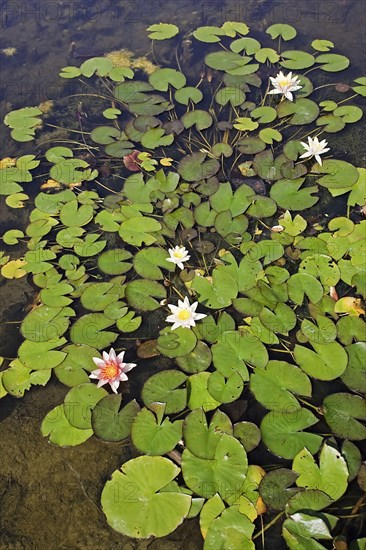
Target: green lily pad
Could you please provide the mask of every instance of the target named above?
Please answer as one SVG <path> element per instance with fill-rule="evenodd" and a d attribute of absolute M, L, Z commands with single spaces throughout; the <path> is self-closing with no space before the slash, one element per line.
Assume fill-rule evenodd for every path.
<path fill-rule="evenodd" d="M 319 278 L 323 285 L 324 286 L 334 286 L 340 281 L 340 271 L 336 262 L 330 256 L 321 254 L 314 254 L 306 257 L 301 263 L 299 267 L 299 272 L 304 272 Z"/>
<path fill-rule="evenodd" d="M 316 303 L 320 301 L 323 296 L 323 285 L 312 275 L 304 272 L 302 273 L 297 273 L 291 276 L 287 283 L 289 295 L 290 299 L 295 303 L 299 305 L 303 303 L 305 295 L 307 296 L 312 303 Z"/>
<path fill-rule="evenodd" d="M 188 105 L 190 100 L 195 104 L 199 103 L 203 99 L 203 95 L 201 91 L 197 88 L 189 86 L 183 87 L 176 91 L 174 95 L 175 100 L 179 103 L 184 105 Z"/>
<path fill-rule="evenodd" d="M 230 103 L 232 107 L 240 105 L 245 101 L 245 94 L 240 88 L 234 87 L 226 87 L 220 89 L 215 95 L 215 101 L 220 105 L 224 106 Z"/>
<path fill-rule="evenodd" d="M 87 309 L 94 311 L 102 311 L 110 304 L 118 300 L 118 294 L 113 292 L 113 283 L 94 283 L 94 284 L 87 286 L 80 296 L 80 300 L 83 306 Z"/>
<path fill-rule="evenodd" d="M 321 510 L 328 507 L 333 501 L 330 496 L 322 491 L 314 489 L 305 490 L 294 491 L 295 494 L 288 500 L 288 502 L 286 505 L 286 514 L 292 514 L 298 511 L 305 510 L 312 510 L 316 511 Z"/>
<path fill-rule="evenodd" d="M 301 408 L 292 412 L 278 411 L 272 411 L 263 418 L 260 426 L 261 430 L 263 443 L 268 447 L 271 452 L 286 459 L 293 459 L 305 446 L 313 455 L 317 452 L 323 439 L 320 435 L 302 431 L 302 430 L 310 427 L 317 423 L 318 419 L 307 409 Z"/>
<path fill-rule="evenodd" d="M 62 363 L 66 355 L 63 351 L 55 351 L 54 349 L 66 343 L 66 339 L 63 338 L 58 340 L 49 342 L 37 342 L 26 340 L 19 346 L 18 354 L 20 361 L 28 368 L 34 370 L 50 369 L 56 367 L 61 363 Z"/>
<path fill-rule="evenodd" d="M 49 342 L 59 338 L 67 329 L 69 325 L 69 317 L 75 313 L 69 308 L 53 308 L 43 305 L 41 305 L 30 312 L 24 319 L 20 329 L 23 336 L 27 339 L 33 342 Z"/>
<path fill-rule="evenodd" d="M 114 321 L 109 319 L 101 313 L 92 313 L 90 314 L 84 315 L 78 319 L 72 326 L 70 332 L 70 339 L 75 344 L 84 344 L 99 350 L 106 348 L 117 339 L 118 334 L 114 332 L 109 332 L 104 330 L 114 324 Z"/>
<path fill-rule="evenodd" d="M 98 256 L 98 268 L 104 273 L 111 275 L 120 275 L 127 272 L 131 269 L 132 265 L 127 261 L 132 258 L 132 254 L 126 250 L 121 248 L 117 248 L 105 252 Z M 94 284 L 92 288 L 95 288 Z"/>
<path fill-rule="evenodd" d="M 12 396 L 18 398 L 23 397 L 26 390 L 30 390 L 31 384 L 30 377 L 31 369 L 22 364 L 19 360 L 18 358 L 11 362 L 9 368 L 5 369 L 2 373 L 1 381 L 4 391 L 8 393 Z"/>
<path fill-rule="evenodd" d="M 295 457 L 291 468 L 299 475 L 296 480 L 296 484 L 300 487 L 306 487 L 306 489 L 317 489 L 327 494 L 334 500 L 338 500 L 345 492 L 348 486 L 348 468 L 345 460 L 337 449 L 326 444 L 324 444 L 320 453 L 318 467 L 311 453 L 305 448 L 300 451 Z"/>
<path fill-rule="evenodd" d="M 283 537 L 289 549 L 294 550 L 298 548 L 306 548 L 309 550 L 323 550 L 325 547 L 319 544 L 315 539 L 323 539 L 327 540 L 332 538 L 328 527 L 325 521 L 320 518 L 305 514 L 306 513 L 296 513 L 285 520 L 282 530 Z"/>
<path fill-rule="evenodd" d="M 138 329 L 141 325 L 142 321 L 142 316 L 135 316 L 134 310 L 129 312 L 122 315 L 119 314 L 118 318 L 116 322 L 117 327 L 121 333 L 126 333 L 133 332 Z"/>
<path fill-rule="evenodd" d="M 328 51 L 334 47 L 334 43 L 328 40 L 323 40 L 317 39 L 312 41 L 311 46 L 318 51 Z"/>
<path fill-rule="evenodd" d="M 139 411 L 140 407 L 135 400 L 131 401 L 121 409 L 122 396 L 118 394 L 116 395 L 108 395 L 104 397 L 96 404 L 92 410 L 92 427 L 96 436 L 103 440 L 112 442 L 121 441 L 129 436 L 131 431 L 131 427 L 135 417 Z"/>
<path fill-rule="evenodd" d="M 204 545 L 204 549 L 218 550 L 222 548 L 229 548 L 245 550 L 254 550 L 255 546 L 251 538 L 254 530 L 254 526 L 248 517 L 242 513 L 237 506 L 233 506 L 225 509 L 219 517 L 213 520 L 208 529 Z"/>
<path fill-rule="evenodd" d="M 171 327 L 167 327 L 160 332 L 157 344 L 157 348 L 159 352 L 168 357 L 174 358 L 177 357 L 182 357 L 191 352 L 195 347 L 197 342 L 197 338 L 194 332 L 188 328 L 179 327 L 172 332 Z"/>
<path fill-rule="evenodd" d="M 154 24 L 149 26 L 146 30 L 150 31 L 148 37 L 154 40 L 163 40 L 171 38 L 175 36 L 179 33 L 179 29 L 176 25 L 165 23 Z"/>
<path fill-rule="evenodd" d="M 348 345 L 345 347 L 348 357 L 348 362 L 347 367 L 341 377 L 343 382 L 349 388 L 354 391 L 362 393 L 366 392 L 366 348 L 366 342 L 361 341 L 354 344 Z M 338 329 L 339 322 L 344 320 L 361 321 L 360 318 L 351 316 L 347 317 L 344 317 L 339 320 L 337 324 L 337 331 Z M 362 320 L 363 326 L 363 334 L 365 334 L 364 329 L 364 323 Z"/>
<path fill-rule="evenodd" d="M 157 220 L 144 216 L 137 216 L 128 219 L 121 224 L 119 231 L 119 235 L 125 242 L 136 246 L 140 246 L 144 243 L 148 246 L 155 242 L 158 238 L 151 233 L 160 231 L 162 226 Z"/>
<path fill-rule="evenodd" d="M 238 141 L 238 148 L 240 152 L 250 155 L 262 152 L 266 148 L 266 144 L 258 137 L 245 137 Z"/>
<path fill-rule="evenodd" d="M 333 380 L 342 375 L 346 369 L 348 361 L 348 357 L 346 352 L 342 346 L 337 342 L 333 342 L 326 344 L 319 344 L 311 341 L 314 351 L 303 346 L 295 345 L 294 352 L 294 356 L 297 363 L 304 372 L 315 379 L 324 380 Z"/>
<path fill-rule="evenodd" d="M 113 120 L 113 119 L 117 119 L 120 114 L 121 116 L 121 112 L 119 109 L 115 108 L 108 108 L 103 111 L 103 115 L 105 118 Z"/>
<path fill-rule="evenodd" d="M 269 128 L 265 128 L 259 132 L 259 138 L 267 144 L 273 144 L 273 140 L 278 142 L 282 141 L 282 135 L 279 131 Z"/>
<path fill-rule="evenodd" d="M 354 105 L 348 105 L 344 106 L 338 107 L 333 111 L 334 116 L 341 117 L 344 122 L 349 123 L 355 123 L 363 117 L 363 110 L 358 107 Z"/>
<path fill-rule="evenodd" d="M 166 91 L 169 89 L 169 85 L 177 89 L 183 88 L 186 83 L 186 79 L 183 73 L 179 71 L 169 68 L 164 68 L 162 69 L 158 69 L 151 74 L 149 78 L 150 83 L 156 90 L 161 91 Z"/>
<path fill-rule="evenodd" d="M 340 116 L 336 116 L 332 115 L 327 115 L 319 117 L 316 121 L 316 126 L 324 126 L 323 131 L 330 133 L 335 133 L 341 131 L 345 126 L 345 122 Z"/>
<path fill-rule="evenodd" d="M 80 429 L 72 425 L 68 420 L 65 414 L 63 404 L 57 406 L 48 413 L 44 419 L 41 426 L 41 432 L 44 437 L 48 437 L 49 441 L 62 447 L 69 446 L 75 446 L 84 442 L 93 435 L 93 429 Z"/>
<path fill-rule="evenodd" d="M 245 381 L 249 379 L 246 363 L 260 368 L 264 368 L 268 362 L 268 354 L 266 349 L 260 340 L 253 335 L 247 332 L 225 331 L 221 335 L 217 343 L 213 345 L 211 349 L 213 357 L 213 363 L 217 371 L 228 378 L 235 372 L 238 372 Z"/>
<path fill-rule="evenodd" d="M 234 424 L 234 435 L 241 443 L 247 452 L 249 452 L 256 448 L 259 444 L 261 440 L 261 435 L 260 430 L 257 425 L 251 422 L 243 421 L 238 423 Z"/>
<path fill-rule="evenodd" d="M 316 182 L 325 187 L 331 189 L 337 189 L 349 187 L 356 183 L 359 178 L 359 174 L 355 166 L 345 161 L 333 159 L 328 160 L 324 160 L 322 166 L 317 165 L 316 163 L 315 168 L 317 172 L 325 175 L 316 180 Z"/>
<path fill-rule="evenodd" d="M 62 352 L 66 354 L 65 358 L 63 360 L 59 365 L 55 367 L 54 371 L 60 382 L 67 386 L 72 387 L 89 382 L 90 381 L 88 373 L 96 369 L 95 364 L 92 359 L 99 356 L 98 351 L 93 347 L 85 345 L 75 345 L 71 344 L 62 348 Z"/>
<path fill-rule="evenodd" d="M 291 488 L 291 487 L 299 475 L 295 472 L 285 468 L 280 468 L 266 473 L 259 486 L 259 492 L 267 506 L 274 510 L 284 510 L 286 504 L 291 497 L 301 490 L 297 488 Z"/>
<path fill-rule="evenodd" d="M 182 428 L 183 420 L 178 420 L 172 423 L 167 417 L 162 421 L 156 418 L 153 412 L 145 408 L 138 412 L 133 421 L 131 431 L 131 436 L 132 442 L 137 449 L 147 455 L 163 455 L 173 450 L 182 436 Z"/>
<path fill-rule="evenodd" d="M 188 407 L 192 410 L 197 409 L 202 407 L 205 412 L 216 409 L 221 403 L 214 398 L 208 390 L 208 381 L 211 375 L 212 374 L 206 371 L 205 372 L 201 372 L 192 375 L 188 378 L 187 383 L 188 394 L 189 398 L 188 403 Z"/>
<path fill-rule="evenodd" d="M 362 460 L 362 456 L 360 451 L 356 445 L 350 441 L 347 440 L 342 443 L 342 454 L 346 461 L 349 473 L 348 478 L 349 483 L 356 478 L 360 468 Z"/>
<path fill-rule="evenodd" d="M 281 23 L 277 23 L 272 25 L 266 29 L 266 33 L 270 35 L 272 39 L 280 37 L 286 41 L 290 40 L 296 37 L 297 33 L 296 29 L 290 25 Z"/>
<path fill-rule="evenodd" d="M 215 269 L 212 273 L 212 281 L 207 280 L 206 278 L 196 276 L 193 281 L 191 288 L 200 294 L 199 295 L 198 301 L 208 307 L 214 309 L 220 309 L 229 306 L 234 298 L 236 298 L 238 290 L 236 280 L 229 274 Z"/>
<path fill-rule="evenodd" d="M 103 510 L 106 515 L 108 524 L 116 531 L 135 539 L 166 536 L 180 525 L 188 514 L 191 506 L 191 497 L 184 493 L 172 491 L 160 491 L 165 486 L 178 476 L 180 469 L 167 458 L 159 456 L 141 456 L 122 464 L 121 471 L 117 470 L 112 474 L 111 480 L 107 482 L 102 492 L 101 501 Z M 148 477 L 145 472 L 149 472 Z"/>
<path fill-rule="evenodd" d="M 256 368 L 254 372 L 250 377 L 250 388 L 256 399 L 265 407 L 270 410 L 279 411 L 285 410 L 292 411 L 301 407 L 294 394 L 311 397 L 312 393 L 311 383 L 307 375 L 295 366 L 283 361 L 269 361 L 265 368 Z"/>
<path fill-rule="evenodd" d="M 149 130 L 142 136 L 141 140 L 141 144 L 146 148 L 150 149 L 154 149 L 158 147 L 167 146 L 171 145 L 174 140 L 173 134 L 165 135 L 165 130 L 162 128 L 154 128 Z"/>
<path fill-rule="evenodd" d="M 187 400 L 187 391 L 185 387 L 182 387 L 187 380 L 187 376 L 182 372 L 175 370 L 167 370 L 162 372 L 152 375 L 145 383 L 142 389 L 141 396 L 145 405 L 148 407 L 153 403 L 159 402 L 166 404 L 165 410 L 165 414 L 171 414 L 180 412 L 185 408 Z"/>
<path fill-rule="evenodd" d="M 335 325 L 331 319 L 322 315 L 318 315 L 316 319 L 317 324 L 316 325 L 309 320 L 305 318 L 301 323 L 301 331 L 309 341 L 321 344 L 327 344 L 334 341 L 337 335 L 337 330 Z"/>
<path fill-rule="evenodd" d="M 261 44 L 257 40 L 253 38 L 246 37 L 244 38 L 240 38 L 236 40 L 231 42 L 230 48 L 233 52 L 238 53 L 245 51 L 247 55 L 253 55 L 261 48 Z"/>
<path fill-rule="evenodd" d="M 167 261 L 167 252 L 162 248 L 154 247 L 150 247 L 139 251 L 134 257 L 133 262 L 134 268 L 137 274 L 145 278 L 155 280 L 163 279 L 164 275 L 160 268 L 161 267 L 169 271 L 174 271 L 175 267 L 172 263 Z"/>
<path fill-rule="evenodd" d="M 206 161 L 206 153 L 202 153 L 198 152 L 185 156 L 179 163 L 177 170 L 183 179 L 189 182 L 197 181 L 210 178 L 218 172 L 219 168 L 219 162 L 215 159 L 210 159 Z"/>
<path fill-rule="evenodd" d="M 166 297 L 166 289 L 160 284 L 154 281 L 144 280 L 133 280 L 126 285 L 126 298 L 129 305 L 137 310 L 148 311 L 152 311 L 160 307 L 160 301 Z"/>
<path fill-rule="evenodd" d="M 246 211 L 253 201 L 253 192 L 251 188 L 245 184 L 240 186 L 233 194 L 230 182 L 221 183 L 217 191 L 209 197 L 210 204 L 215 211 L 220 212 L 230 210 L 232 216 L 236 216 Z"/>
<path fill-rule="evenodd" d="M 220 51 L 218 52 L 209 53 L 205 58 L 205 63 L 210 67 L 216 70 L 221 70 L 227 72 L 240 68 L 248 64 L 252 59 L 251 57 L 245 57 L 233 52 L 227 51 Z"/>
<path fill-rule="evenodd" d="M 113 67 L 113 62 L 109 59 L 105 57 L 94 57 L 87 60 L 80 66 L 80 71 L 83 75 L 87 77 L 91 77 L 95 73 L 100 76 L 106 76 Z"/>
<path fill-rule="evenodd" d="M 293 102 L 286 100 L 284 101 L 277 106 L 277 113 L 279 118 L 281 118 L 293 115 L 290 120 L 290 124 L 294 125 L 298 125 L 309 124 L 316 120 L 319 114 L 319 108 L 317 104 L 313 101 L 309 99 L 305 98 L 300 98 Z"/>
<path fill-rule="evenodd" d="M 207 370 L 211 363 L 212 357 L 211 352 L 209 346 L 202 341 L 198 341 L 194 349 L 189 353 L 182 356 L 176 358 L 176 362 L 181 369 L 182 370 L 187 373 L 192 374 L 200 372 Z"/>
<path fill-rule="evenodd" d="M 24 235 L 23 231 L 15 229 L 11 230 L 9 230 L 4 233 L 3 237 L 2 237 L 5 244 L 10 245 L 18 244 L 20 238 L 24 237 Z"/>
<path fill-rule="evenodd" d="M 48 214 L 53 215 L 58 214 L 63 204 L 76 199 L 76 196 L 71 190 L 67 189 L 68 190 L 61 191 L 54 194 L 47 194 L 42 192 L 37 195 L 35 199 L 35 206 L 41 211 Z"/>
<path fill-rule="evenodd" d="M 316 63 L 321 63 L 320 68 L 327 72 L 337 72 L 342 71 L 348 67 L 350 63 L 349 59 L 343 55 L 335 54 L 322 54 L 315 59 Z"/>
<path fill-rule="evenodd" d="M 185 419 L 183 426 L 183 434 L 186 447 L 191 453 L 200 458 L 205 459 L 213 459 L 215 455 L 215 451 L 219 440 L 224 432 L 229 435 L 233 435 L 233 429 L 229 417 L 219 410 L 215 412 L 208 427 L 206 416 L 202 407 L 191 411 Z"/>
<path fill-rule="evenodd" d="M 314 56 L 304 51 L 298 50 L 288 50 L 281 53 L 281 57 L 285 59 L 285 61 L 281 61 L 280 64 L 283 67 L 288 69 L 295 70 L 304 69 L 313 66 L 316 60 Z"/>
<path fill-rule="evenodd" d="M 361 77 L 353 81 L 360 85 L 352 87 L 352 88 L 356 93 L 364 97 L 366 96 L 366 77 Z"/>
<path fill-rule="evenodd" d="M 91 383 L 87 383 L 71 388 L 66 395 L 64 401 L 64 412 L 67 419 L 74 427 L 87 430 L 91 429 L 91 412 L 95 405 L 104 397 L 108 395 L 106 390 Z"/>
<path fill-rule="evenodd" d="M 218 319 L 216 323 L 214 318 L 210 315 L 201 320 L 199 324 L 195 326 L 193 330 L 197 334 L 198 338 L 202 339 L 210 343 L 217 342 L 221 336 L 222 333 L 226 331 L 231 331 L 235 330 L 235 322 L 231 316 L 223 310 Z"/>
<path fill-rule="evenodd" d="M 218 401 L 222 403 L 230 403 L 238 399 L 243 391 L 244 385 L 242 377 L 238 372 L 233 372 L 226 381 L 225 377 L 219 372 L 217 371 L 210 374 L 207 387 L 210 394 Z"/>
<path fill-rule="evenodd" d="M 366 438 L 366 427 L 360 421 L 366 421 L 365 403 L 362 397 L 356 395 L 345 393 L 335 393 L 325 398 L 323 404 L 323 412 L 326 421 L 335 435 L 344 439 L 348 439 L 352 441 L 360 441 Z"/>
<path fill-rule="evenodd" d="M 212 125 L 213 119 L 211 115 L 207 111 L 203 111 L 199 109 L 194 110 L 184 114 L 181 119 L 183 123 L 185 128 L 190 128 L 195 125 L 197 130 L 204 130 Z M 197 160 L 197 156 L 201 153 L 192 153 L 194 154 L 189 156 L 192 158 L 195 154 Z M 206 177 L 211 177 L 209 176 L 203 176 Z"/>
<path fill-rule="evenodd" d="M 24 193 L 15 193 L 11 195 L 10 196 L 6 197 L 5 201 L 7 205 L 11 208 L 17 209 L 20 208 L 24 208 L 25 206 L 25 200 L 29 199 L 28 195 Z"/>
<path fill-rule="evenodd" d="M 231 436 L 226 434 L 222 434 L 217 443 L 213 459 L 203 459 L 196 456 L 190 452 L 187 448 L 183 451 L 182 458 L 182 472 L 186 485 L 197 494 L 206 498 L 210 498 L 217 492 L 223 500 L 226 500 L 234 495 L 240 496 L 240 489 L 245 480 L 248 465 L 246 453 L 243 447 L 238 440 Z"/>
<path fill-rule="evenodd" d="M 294 180 L 282 179 L 276 182 L 271 186 L 270 193 L 270 197 L 282 208 L 293 211 L 302 211 L 303 209 L 310 208 L 319 201 L 319 197 L 312 195 L 318 191 L 318 187 L 316 186 L 305 187 L 301 189 L 300 188 L 305 180 L 305 178 L 299 178 Z"/>
<path fill-rule="evenodd" d="M 277 210 L 277 206 L 274 200 L 268 197 L 265 197 L 260 195 L 256 195 L 252 200 L 252 203 L 248 209 L 247 214 L 253 217 L 260 218 L 264 218 L 273 216 Z"/>
<path fill-rule="evenodd" d="M 214 26 L 204 26 L 200 27 L 193 32 L 193 36 L 198 40 L 202 42 L 209 43 L 219 42 L 221 40 L 220 36 L 225 35 L 224 29 Z"/>

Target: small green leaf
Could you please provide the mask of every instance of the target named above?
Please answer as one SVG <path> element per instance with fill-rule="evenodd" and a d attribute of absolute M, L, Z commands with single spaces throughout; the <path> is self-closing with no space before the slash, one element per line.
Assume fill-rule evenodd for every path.
<path fill-rule="evenodd" d="M 297 33 L 296 29 L 292 26 L 287 24 L 282 24 L 279 23 L 272 25 L 266 29 L 266 33 L 268 34 L 274 39 L 280 36 L 283 40 L 287 41 L 292 39 L 296 37 Z"/>
<path fill-rule="evenodd" d="M 146 30 L 150 31 L 148 37 L 154 40 L 163 40 L 171 38 L 175 36 L 179 33 L 179 29 L 176 25 L 165 23 L 161 23 L 155 24 L 149 26 Z"/>

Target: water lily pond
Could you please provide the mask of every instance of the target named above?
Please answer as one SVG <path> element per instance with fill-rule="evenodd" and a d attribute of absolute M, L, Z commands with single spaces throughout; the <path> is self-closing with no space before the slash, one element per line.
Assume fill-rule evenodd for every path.
<path fill-rule="evenodd" d="M 198 4 L 201 11 L 183 15 L 192 5 L 182 2 L 175 6 L 149 6 L 142 17 L 122 5 L 140 36 L 90 47 L 91 23 L 75 12 L 69 27 L 75 33 L 60 60 L 50 68 L 61 92 L 25 102 L 22 93 L 2 102 L 5 145 L 0 158 L 0 196 L 4 218 L 0 259 L 3 317 L 0 365 L 1 443 L 2 449 L 0 547 L 6 549 L 167 549 L 242 550 L 272 548 L 296 550 L 365 550 L 366 464 L 364 460 L 366 432 L 365 382 L 366 348 L 366 160 L 363 149 L 365 78 L 359 53 L 332 28 L 318 23 L 325 14 L 306 4 L 303 22 L 262 2 L 248 8 L 247 19 L 213 3 Z M 94 24 L 105 37 L 114 7 L 106 3 Z M 341 26 L 359 8 L 351 2 L 334 2 Z M 1 52 L 10 71 L 17 49 L 6 44 Z M 4 14 L 5 29 L 19 25 L 18 13 Z M 76 40 L 84 26 L 86 48 Z"/>

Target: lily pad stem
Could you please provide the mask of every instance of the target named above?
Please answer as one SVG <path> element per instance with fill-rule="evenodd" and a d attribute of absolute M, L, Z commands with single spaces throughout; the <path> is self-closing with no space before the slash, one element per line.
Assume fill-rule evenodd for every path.
<path fill-rule="evenodd" d="M 267 530 L 271 527 L 283 516 L 284 512 L 285 511 L 283 511 L 278 514 L 277 514 L 273 520 L 264 527 L 261 529 L 262 530 L 252 537 L 252 540 L 254 540 L 262 535 L 263 532 Z"/>

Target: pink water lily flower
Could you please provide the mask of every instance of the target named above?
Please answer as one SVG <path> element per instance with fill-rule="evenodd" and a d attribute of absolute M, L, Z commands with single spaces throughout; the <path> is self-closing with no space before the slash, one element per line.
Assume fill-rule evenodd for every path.
<path fill-rule="evenodd" d="M 99 380 L 97 387 L 100 387 L 106 384 L 110 384 L 112 391 L 116 393 L 121 381 L 127 381 L 128 379 L 126 373 L 138 365 L 131 363 L 124 363 L 123 360 L 125 352 L 124 351 L 117 355 L 112 347 L 108 355 L 107 351 L 103 351 L 103 359 L 93 357 L 94 362 L 98 368 L 89 375 L 90 378 Z"/>

